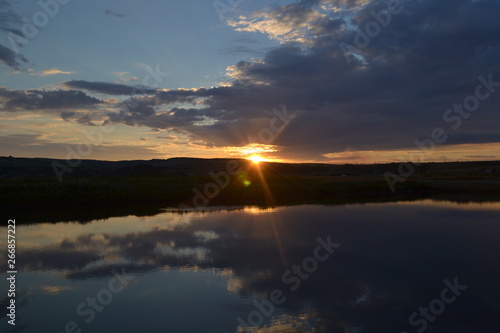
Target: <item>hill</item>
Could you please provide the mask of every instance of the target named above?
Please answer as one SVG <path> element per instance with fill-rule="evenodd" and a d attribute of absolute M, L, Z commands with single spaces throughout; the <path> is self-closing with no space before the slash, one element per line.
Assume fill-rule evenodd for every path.
<path fill-rule="evenodd" d="M 175 175 L 189 175 L 204 174 L 224 170 L 228 162 L 235 161 L 245 166 L 251 162 L 243 159 L 223 159 L 181 158 L 119 161 L 81 160 L 77 167 L 72 167 L 71 161 L 57 159 L 0 157 L 0 178 L 47 178 L 56 177 L 54 165 L 65 166 L 72 170 L 62 174 L 63 178 L 74 178 L 108 176 Z M 285 163 L 263 162 L 263 164 L 282 174 L 325 176 L 382 176 L 386 171 L 398 173 L 399 163 L 371 164 L 331 164 L 309 163 Z M 415 165 L 416 175 L 434 177 L 447 177 L 484 178 L 500 176 L 500 161 L 479 161 L 469 162 L 423 163 L 419 165 Z"/>

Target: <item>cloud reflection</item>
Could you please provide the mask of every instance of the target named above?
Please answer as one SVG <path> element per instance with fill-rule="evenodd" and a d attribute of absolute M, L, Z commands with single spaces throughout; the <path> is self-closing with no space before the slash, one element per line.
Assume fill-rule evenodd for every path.
<path fill-rule="evenodd" d="M 147 218 L 129 217 L 97 221 L 87 225 L 69 224 L 23 226 L 24 244 L 19 250 L 25 272 L 56 271 L 67 281 L 80 281 L 109 276 L 112 269 L 123 269 L 140 277 L 158 271 L 212 272 L 226 280 L 226 290 L 245 299 L 262 299 L 275 289 L 284 290 L 288 300 L 263 327 L 248 331 L 238 327 L 238 332 L 347 332 L 377 327 L 380 332 L 408 329 L 407 317 L 419 306 L 432 300 L 443 279 L 458 276 L 474 288 L 459 301 L 463 305 L 447 309 L 447 317 L 463 326 L 456 332 L 469 332 L 473 327 L 486 331 L 493 326 L 492 321 L 478 319 L 486 317 L 495 318 L 493 308 L 488 306 L 491 293 L 496 287 L 500 269 L 490 259 L 492 253 L 498 253 L 500 229 L 497 222 L 500 209 L 493 204 L 482 207 L 425 202 L 407 204 L 357 205 L 337 207 L 299 206 L 258 213 L 255 208 L 239 211 L 174 214 L 170 212 Z M 318 272 L 305 281 L 296 292 L 291 292 L 282 281 L 284 256 L 289 266 L 300 263 L 314 248 L 317 236 L 329 235 L 336 241 L 343 244 L 342 250 L 319 266 Z M 49 284 L 40 287 L 46 293 L 55 295 L 65 290 Z M 451 323 L 444 317 L 434 324 L 437 329 L 447 327 Z M 303 327 L 314 318 L 311 331 Z M 275 241 L 275 234 L 280 235 L 280 248 Z M 390 314 L 391 320 L 380 319 Z M 240 314 L 249 313 L 250 306 Z M 2 270 L 7 262 L 1 261 Z M 63 234 L 54 231 L 64 230 Z"/>

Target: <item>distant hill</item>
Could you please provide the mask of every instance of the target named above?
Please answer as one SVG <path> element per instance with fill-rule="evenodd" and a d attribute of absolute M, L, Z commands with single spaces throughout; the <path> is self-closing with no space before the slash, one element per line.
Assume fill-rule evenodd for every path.
<path fill-rule="evenodd" d="M 224 159 L 173 158 L 164 160 L 157 159 L 147 160 L 111 161 L 89 160 L 81 160 L 77 167 L 72 167 L 71 161 L 59 159 L 0 157 L 0 177 L 7 178 L 19 177 L 40 178 L 55 177 L 55 172 L 53 167 L 53 163 L 69 167 L 73 170 L 64 174 L 64 178 L 70 178 L 92 176 L 107 176 L 118 175 L 122 176 L 151 175 L 158 175 L 177 174 L 186 175 L 197 173 L 209 172 L 211 170 L 223 168 L 228 160 Z"/>
<path fill-rule="evenodd" d="M 71 168 L 72 171 L 64 174 L 64 178 L 74 178 L 100 176 L 178 175 L 187 176 L 225 170 L 229 161 L 236 161 L 242 165 L 253 163 L 244 159 L 225 159 L 221 158 L 213 159 L 191 158 L 171 158 L 164 159 L 117 161 L 81 160 L 78 166 Z M 370 164 L 331 164 L 309 163 L 286 163 L 262 162 L 266 167 L 280 174 L 286 174 L 320 176 L 381 176 L 388 171 L 396 173 L 400 163 Z M 0 157 L 0 178 L 48 178 L 55 177 L 53 163 L 58 163 L 58 165 L 71 166 L 70 161 L 59 159 Z M 423 163 L 415 166 L 416 171 L 415 175 L 443 176 L 458 175 L 500 175 L 500 161 L 479 161 L 472 162 Z"/>

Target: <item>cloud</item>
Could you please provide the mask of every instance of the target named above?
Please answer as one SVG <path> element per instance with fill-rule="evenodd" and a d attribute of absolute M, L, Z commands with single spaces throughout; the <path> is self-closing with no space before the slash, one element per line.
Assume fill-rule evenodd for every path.
<path fill-rule="evenodd" d="M 156 115 L 156 112 L 152 105 L 151 99 L 147 98 L 135 98 L 116 104 L 119 111 L 115 112 L 108 112 L 107 117 L 109 122 L 119 123 L 123 123 L 132 126 L 143 124 L 152 116 Z"/>
<path fill-rule="evenodd" d="M 66 159 L 68 154 L 68 147 L 74 151 L 78 151 L 78 145 L 48 140 L 44 135 L 22 134 L 0 135 L 0 150 L 4 156 L 10 155 L 18 157 L 30 156 L 37 157 L 48 157 L 53 158 Z M 104 144 L 92 146 L 91 154 L 85 157 L 93 159 L 110 160 L 126 160 L 133 156 L 138 159 L 162 158 L 164 155 L 155 150 L 155 147 L 149 146 L 139 146 L 115 141 L 114 145 L 108 145 Z M 82 138 L 82 143 L 88 143 L 88 139 Z"/>
<path fill-rule="evenodd" d="M 10 48 L 0 43 L 0 62 L 5 64 L 15 70 L 19 70 L 22 65 L 27 62 L 27 59 L 22 55 L 18 53 L 18 48 L 23 45 L 18 40 L 25 40 L 25 36 L 20 30 L 22 25 L 24 24 L 21 17 L 13 8 L 13 2 L 9 0 L 2 0 L 0 3 L 0 31 L 3 31 L 7 33 L 6 38 L 10 44 Z"/>
<path fill-rule="evenodd" d="M 48 91 L 35 89 L 31 90 L 8 90 L 3 87 L 0 87 L 0 111 L 14 112 L 19 111 L 54 109 L 76 108 L 83 107 L 90 107 L 100 104 L 102 101 L 87 95 L 84 92 L 76 90 L 62 90 Z"/>
<path fill-rule="evenodd" d="M 498 58 L 500 54 L 500 28 L 493 13 L 500 10 L 499 1 L 484 0 L 480 1 L 422 0 L 404 3 L 403 13 L 392 15 L 391 22 L 365 47 L 360 49 L 356 57 L 346 58 L 341 48 L 341 42 L 353 45 L 357 29 L 365 29 L 366 23 L 376 21 L 371 12 L 379 13 L 386 8 L 386 3 L 371 1 L 345 2 L 342 10 L 324 10 L 325 1 L 306 1 L 254 13 L 242 22 L 232 24 L 236 29 L 261 32 L 281 41 L 282 45 L 268 52 L 262 60 L 240 62 L 229 68 L 233 81 L 229 87 L 193 90 L 176 90 L 158 94 L 159 102 L 188 102 L 202 99 L 205 107 L 203 114 L 217 120 L 212 126 L 185 126 L 187 130 L 217 145 L 241 143 L 240 133 L 256 134 L 261 129 L 259 119 L 271 118 L 265 111 L 284 103 L 290 111 L 301 111 L 298 117 L 280 135 L 274 143 L 281 146 L 280 156 L 319 159 L 325 154 L 350 150 L 370 150 L 415 149 L 414 139 L 428 137 L 434 128 L 441 127 L 451 134 L 449 144 L 472 142 L 499 142 L 497 107 L 500 96 L 499 91 L 482 103 L 479 111 L 463 122 L 463 126 L 455 133 L 443 119 L 444 112 L 456 103 L 463 103 L 465 97 L 474 93 L 479 75 L 486 77 L 491 73 L 495 82 L 500 81 Z M 465 135 L 475 132 L 475 138 Z M 185 111 L 177 110 L 176 115 Z"/>
<path fill-rule="evenodd" d="M 92 126 L 97 126 L 92 122 L 91 115 L 88 113 L 86 114 L 77 120 L 77 123 L 81 124 L 79 125 Z"/>
<path fill-rule="evenodd" d="M 500 142 L 500 132 L 496 133 L 477 133 L 464 132 L 450 135 L 448 139 L 444 144 L 449 144 L 453 145 L 458 144 L 471 144 L 492 143 L 496 143 Z"/>
<path fill-rule="evenodd" d="M 61 118 L 65 120 L 67 120 L 72 117 L 76 115 L 76 113 L 72 111 L 62 111 L 60 114 Z"/>
<path fill-rule="evenodd" d="M 69 71 L 63 71 L 56 68 L 51 68 L 53 69 L 44 70 L 39 74 L 38 75 L 42 76 L 59 75 L 64 75 L 73 74 L 73 72 Z"/>
<path fill-rule="evenodd" d="M 293 41 L 307 43 L 308 31 L 311 23 L 323 18 L 327 17 L 326 14 L 314 9 L 309 5 L 300 2 L 278 7 L 268 10 L 263 10 L 253 13 L 250 17 L 240 16 L 237 21 L 230 20 L 229 25 L 233 27 L 238 31 L 257 32 L 265 33 L 273 39 L 279 40 L 281 42 L 289 42 Z"/>
<path fill-rule="evenodd" d="M 139 79 L 139 77 L 129 76 L 130 74 L 127 72 L 114 72 L 119 78 L 120 80 L 125 82 L 127 83 L 131 81 L 138 81 Z"/>
<path fill-rule="evenodd" d="M 63 86 L 74 89 L 81 89 L 103 94 L 114 95 L 140 95 L 153 94 L 158 91 L 155 89 L 149 88 L 142 86 L 131 86 L 127 85 L 110 83 L 102 82 L 92 82 L 80 80 L 76 80 L 70 81 L 63 82 Z"/>
<path fill-rule="evenodd" d="M 117 13 L 110 10 L 106 10 L 104 11 L 105 15 L 118 17 L 120 18 L 124 18 L 125 16 L 125 14 L 123 13 Z"/>
<path fill-rule="evenodd" d="M 5 63 L 5 64 L 13 69 L 19 69 L 22 64 L 27 62 L 27 59 L 25 58 L 21 55 L 16 53 L 10 49 L 0 44 L 0 62 Z"/>

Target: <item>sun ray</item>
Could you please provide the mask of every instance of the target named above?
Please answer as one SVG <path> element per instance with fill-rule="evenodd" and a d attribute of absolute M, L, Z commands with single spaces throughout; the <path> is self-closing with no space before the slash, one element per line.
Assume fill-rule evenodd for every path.
<path fill-rule="evenodd" d="M 255 154 L 247 158 L 250 160 L 255 164 L 259 164 L 261 162 L 265 161 L 265 160 L 262 156 Z"/>
<path fill-rule="evenodd" d="M 252 161 L 254 165 L 255 169 L 263 190 L 265 196 L 264 200 L 267 206 L 276 207 L 274 197 L 265 176 L 265 171 L 267 168 L 267 166 L 260 166 L 260 162 L 266 161 L 264 158 L 256 154 L 249 156 L 248 159 Z M 287 262 L 280 235 L 277 228 L 273 215 L 270 215 L 271 220 L 270 222 L 272 227 L 275 240 L 281 259 L 284 269 L 288 269 L 288 262 Z"/>

